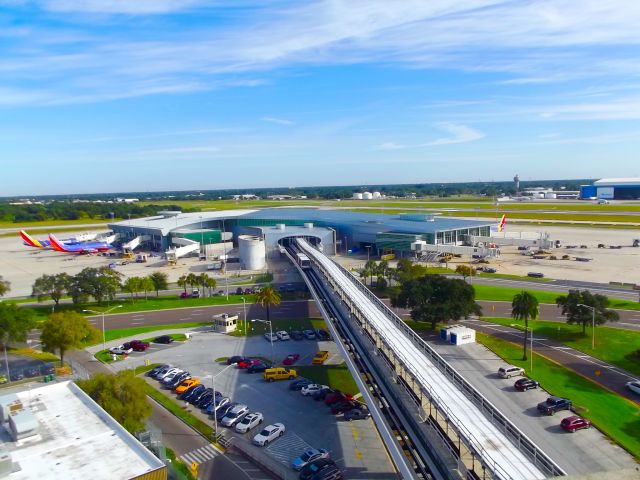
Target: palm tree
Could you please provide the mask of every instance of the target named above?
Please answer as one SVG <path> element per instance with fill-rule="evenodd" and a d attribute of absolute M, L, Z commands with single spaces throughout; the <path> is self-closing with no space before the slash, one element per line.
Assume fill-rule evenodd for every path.
<path fill-rule="evenodd" d="M 270 321 L 270 306 L 274 305 L 278 306 L 281 302 L 281 298 L 279 293 L 274 289 L 270 286 L 266 286 L 266 287 L 256 294 L 256 302 L 266 308 L 267 317 L 267 321 Z"/>
<path fill-rule="evenodd" d="M 512 302 L 512 310 L 511 314 L 512 318 L 519 320 L 524 320 L 525 324 L 525 331 L 523 347 L 523 360 L 527 360 L 527 346 L 528 324 L 529 319 L 537 319 L 539 312 L 539 303 L 537 298 L 528 292 L 523 290 L 521 293 L 515 295 Z"/>
<path fill-rule="evenodd" d="M 201 274 L 197 276 L 199 286 L 201 286 L 203 290 L 203 296 L 205 296 L 204 293 L 207 286 L 207 282 L 210 277 L 205 273 L 201 273 Z"/>
<path fill-rule="evenodd" d="M 216 280 L 214 278 L 207 276 L 206 283 L 206 285 L 205 285 L 209 290 L 209 296 L 213 295 L 212 294 L 212 292 L 215 288 L 217 284 Z"/>
<path fill-rule="evenodd" d="M 178 278 L 177 283 L 178 286 L 184 288 L 184 291 L 186 295 L 187 289 L 187 275 L 183 275 Z"/>
<path fill-rule="evenodd" d="M 198 285 L 199 281 L 198 276 L 193 273 L 189 273 L 186 278 L 186 283 L 191 287 L 189 288 L 193 289 L 194 285 Z"/>

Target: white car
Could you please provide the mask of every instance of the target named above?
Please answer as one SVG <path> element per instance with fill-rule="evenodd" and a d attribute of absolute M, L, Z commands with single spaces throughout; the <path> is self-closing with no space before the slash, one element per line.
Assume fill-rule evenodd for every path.
<path fill-rule="evenodd" d="M 631 391 L 637 394 L 640 394 L 640 380 L 635 380 L 626 383 L 626 387 Z"/>
<path fill-rule="evenodd" d="M 131 354 L 133 350 L 132 348 L 125 348 L 123 344 L 119 346 L 109 348 L 109 352 L 113 354 L 120 355 Z"/>
<path fill-rule="evenodd" d="M 247 432 L 263 422 L 263 414 L 259 412 L 255 412 L 245 415 L 235 426 L 234 430 L 238 433 L 247 433 Z"/>
<path fill-rule="evenodd" d="M 316 392 L 324 388 L 328 388 L 327 386 L 318 384 L 310 384 L 306 386 L 305 386 L 300 390 L 302 395 L 304 396 L 308 396 L 312 395 Z"/>
<path fill-rule="evenodd" d="M 288 332 L 284 331 L 279 331 L 275 333 L 277 334 L 276 335 L 280 341 L 285 341 L 290 340 L 290 337 Z"/>
<path fill-rule="evenodd" d="M 221 422 L 222 425 L 228 427 L 233 427 L 238 421 L 242 420 L 245 415 L 249 412 L 248 406 L 243 404 L 239 404 L 234 407 L 229 411 L 225 415 L 222 419 Z"/>
<path fill-rule="evenodd" d="M 162 382 L 165 386 L 171 383 L 176 377 L 184 372 L 184 370 L 177 368 L 172 371 L 169 372 L 163 377 Z"/>
<path fill-rule="evenodd" d="M 327 450 L 323 449 L 310 448 L 304 452 L 298 457 L 292 461 L 292 467 L 296 470 L 300 470 L 310 463 L 320 459 L 329 457 L 329 453 Z"/>
<path fill-rule="evenodd" d="M 279 338 L 278 338 L 277 334 L 272 334 L 268 332 L 264 334 L 264 338 L 268 341 L 272 342 L 273 341 L 278 341 Z"/>
<path fill-rule="evenodd" d="M 172 367 L 163 373 L 160 373 L 156 378 L 157 380 L 162 381 L 168 376 L 173 374 L 182 369 L 180 369 L 176 367 Z"/>
<path fill-rule="evenodd" d="M 254 436 L 252 441 L 255 445 L 260 446 L 266 446 L 274 440 L 282 436 L 285 432 L 285 426 L 281 423 L 276 423 L 271 425 L 266 426 L 261 432 Z"/>

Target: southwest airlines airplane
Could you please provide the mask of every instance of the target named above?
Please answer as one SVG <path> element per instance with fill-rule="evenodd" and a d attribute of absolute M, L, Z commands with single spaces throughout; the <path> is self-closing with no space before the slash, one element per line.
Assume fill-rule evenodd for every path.
<path fill-rule="evenodd" d="M 110 245 L 104 242 L 85 242 L 74 244 L 62 244 L 53 234 L 49 234 L 49 239 L 52 249 L 59 252 L 81 254 L 88 254 L 97 253 L 101 251 L 106 251 L 110 249 Z"/>
<path fill-rule="evenodd" d="M 80 253 L 83 249 L 88 251 L 82 253 L 89 253 L 88 250 L 104 251 L 109 249 L 109 245 L 104 242 L 82 242 L 75 239 L 69 239 L 59 240 L 54 238 L 59 247 L 57 249 L 52 243 L 51 238 L 44 240 L 38 240 L 32 237 L 22 229 L 19 233 L 23 241 L 23 243 L 28 246 L 41 249 L 51 249 L 71 253 Z"/>

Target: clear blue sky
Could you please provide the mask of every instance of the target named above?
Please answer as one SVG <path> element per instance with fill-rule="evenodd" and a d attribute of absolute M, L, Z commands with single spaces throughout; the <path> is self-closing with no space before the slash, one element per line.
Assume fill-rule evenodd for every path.
<path fill-rule="evenodd" d="M 390 1 L 386 0 L 303 1 L 199 0 L 0 0 L 0 155 L 2 195 L 233 188 L 281 186 L 509 180 L 517 172 L 522 179 L 640 176 L 640 2 L 588 0 L 509 1 L 473 0 Z"/>

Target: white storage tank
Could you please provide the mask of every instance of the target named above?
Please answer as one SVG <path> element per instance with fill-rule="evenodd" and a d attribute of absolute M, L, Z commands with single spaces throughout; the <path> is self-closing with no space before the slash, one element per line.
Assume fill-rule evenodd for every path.
<path fill-rule="evenodd" d="M 362 200 L 363 198 L 363 194 L 361 193 L 354 193 L 353 195 L 353 199 L 358 200 Z"/>
<path fill-rule="evenodd" d="M 265 268 L 265 261 L 266 249 L 264 240 L 259 237 L 248 235 L 240 235 L 238 238 L 238 245 L 241 265 L 244 270 L 261 270 Z"/>
<path fill-rule="evenodd" d="M 363 192 L 362 196 L 363 200 L 371 200 L 373 198 L 373 194 L 370 192 Z"/>
<path fill-rule="evenodd" d="M 373 197 L 373 199 L 380 199 L 382 196 L 380 192 L 374 191 L 372 195 Z"/>
<path fill-rule="evenodd" d="M 546 200 L 547 199 L 557 199 L 557 194 L 553 192 L 546 192 L 544 196 Z"/>

